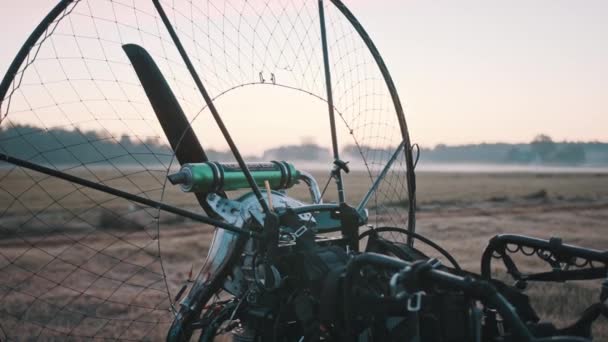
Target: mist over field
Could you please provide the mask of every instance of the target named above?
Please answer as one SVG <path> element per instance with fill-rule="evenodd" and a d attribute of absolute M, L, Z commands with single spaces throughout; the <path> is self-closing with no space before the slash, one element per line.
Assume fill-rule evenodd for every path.
<path fill-rule="evenodd" d="M 537 135 L 530 143 L 511 144 L 505 143 L 486 143 L 462 145 L 449 145 L 441 144 L 431 148 L 420 147 L 420 169 L 424 171 L 460 172 L 603 172 L 608 166 L 608 143 L 595 141 L 589 142 L 554 142 L 548 135 Z M 60 128 L 49 129 L 26 125 L 16 125 L 8 127 L 0 127 L 0 141 L 5 152 L 36 156 L 41 147 L 51 151 L 55 145 L 56 151 L 47 154 L 42 162 L 58 165 L 75 164 L 82 162 L 79 158 L 85 158 L 85 162 L 99 166 L 109 163 L 118 164 L 157 164 L 170 165 L 174 154 L 165 143 L 156 138 L 140 137 L 136 140 L 126 135 L 116 137 L 106 132 L 71 130 Z M 283 160 L 296 162 L 300 167 L 313 170 L 323 170 L 331 167 L 332 157 L 330 148 L 321 146 L 312 141 L 304 140 L 301 144 L 279 146 L 265 150 L 261 155 L 244 155 L 246 161 Z M 379 147 L 346 145 L 341 148 L 341 158 L 352 163 L 351 167 L 358 170 L 365 170 L 365 166 L 361 161 L 361 150 L 365 151 L 364 156 L 367 160 L 376 158 L 382 160 L 390 158 L 396 147 Z M 211 161 L 235 161 L 231 152 L 210 149 L 206 151 Z"/>

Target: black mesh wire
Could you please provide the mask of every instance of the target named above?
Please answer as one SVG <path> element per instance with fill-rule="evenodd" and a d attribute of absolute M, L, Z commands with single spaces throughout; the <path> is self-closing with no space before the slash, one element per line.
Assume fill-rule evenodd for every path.
<path fill-rule="evenodd" d="M 0 339 L 89 339 L 154 340 L 163 338 L 172 318 L 172 298 L 191 268 L 198 269 L 208 246 L 210 228 L 184 218 L 160 212 L 152 208 L 7 163 L 1 163 L 0 174 Z M 198 91 L 151 1 L 137 0 L 82 0 L 71 2 L 57 18 L 46 24 L 44 34 L 33 44 L 17 73 L 9 76 L 10 86 L 0 106 L 0 152 L 147 198 L 204 213 L 192 196 L 164 186 L 167 172 L 179 167 L 122 45 L 139 44 L 152 54 L 204 145 L 217 130 Z M 229 96 L 242 89 L 280 89 L 318 101 L 326 98 L 319 18 L 317 2 L 292 0 L 208 1 L 167 0 L 161 2 L 210 95 L 220 103 L 236 101 Z M 356 205 L 403 139 L 392 96 L 369 48 L 346 18 L 327 0 L 325 5 L 332 84 L 342 159 L 348 160 L 355 171 L 345 177 L 348 201 Z M 406 227 L 408 199 L 405 158 L 402 152 L 369 204 L 370 223 Z M 302 114 L 285 107 L 281 112 L 283 129 L 298 133 L 298 126 L 289 124 Z M 248 118 L 245 112 L 238 120 L 250 120 L 257 134 L 274 134 L 264 130 L 269 120 L 262 116 Z M 326 107 L 310 119 L 329 137 Z"/>

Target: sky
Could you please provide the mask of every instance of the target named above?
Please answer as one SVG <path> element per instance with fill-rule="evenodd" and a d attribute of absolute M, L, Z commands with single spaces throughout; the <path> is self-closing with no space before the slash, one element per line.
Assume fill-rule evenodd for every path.
<path fill-rule="evenodd" d="M 412 140 L 428 147 L 441 143 L 454 144 L 489 142 L 527 142 L 540 133 L 548 134 L 555 140 L 586 141 L 593 140 L 608 141 L 608 19 L 608 1 L 521 0 L 500 2 L 476 0 L 451 1 L 367 0 L 344 0 L 369 33 L 383 56 L 395 82 L 404 106 Z M 21 0 L 17 1 L 0 1 L 0 76 L 4 73 L 17 51 L 34 27 L 56 2 L 49 0 Z"/>

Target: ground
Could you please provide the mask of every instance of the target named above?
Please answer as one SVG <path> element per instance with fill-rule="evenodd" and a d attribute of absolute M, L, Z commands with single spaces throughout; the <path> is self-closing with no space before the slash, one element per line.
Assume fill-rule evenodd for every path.
<path fill-rule="evenodd" d="M 25 221 L 21 218 L 32 214 L 17 206 L 2 208 L 0 243 L 0 323 L 5 334 L 50 335 L 66 333 L 77 336 L 97 335 L 107 338 L 140 338 L 157 339 L 163 336 L 170 321 L 168 291 L 173 296 L 186 278 L 191 268 L 196 272 L 203 262 L 211 237 L 210 230 L 193 222 L 166 215 L 158 217 L 159 225 L 147 223 L 148 211 L 137 209 L 127 222 L 118 220 L 99 207 L 78 212 L 79 220 L 71 219 L 79 206 L 85 206 L 87 199 L 83 197 L 64 200 L 71 213 L 60 207 L 45 211 L 34 220 Z M 608 250 L 608 174 L 418 173 L 417 231 L 434 240 L 454 255 L 464 268 L 478 273 L 481 254 L 491 236 L 502 233 L 514 233 L 546 238 L 558 236 L 566 242 L 603 250 Z M 571 322 L 589 305 L 598 300 L 600 282 L 571 283 L 551 285 L 532 285 L 529 289 L 533 304 L 541 316 L 562 326 Z M 345 176 L 348 198 L 357 198 L 366 190 L 360 174 L 355 173 Z M 601 318 L 594 327 L 597 341 L 608 340 L 608 322 Z M 169 193 L 167 198 L 184 206 L 192 205 L 192 199 L 178 193 Z M 22 178 L 3 178 L 2 185 L 19 188 Z M 66 185 L 56 180 L 48 180 L 44 188 L 59 190 Z M 112 210 L 135 210 L 123 203 L 111 203 L 106 206 Z M 306 197 L 305 189 L 295 189 L 294 194 L 299 197 Z M 522 259 L 523 266 L 534 267 L 539 263 Z M 14 317 L 23 317 L 31 322 L 26 324 L 16 323 Z M 324 184 L 324 175 L 318 174 L 319 183 Z M 17 233 L 10 228 L 18 225 L 22 227 Z M 162 265 L 157 256 L 159 246 Z M 52 328 L 42 329 L 41 324 Z"/>

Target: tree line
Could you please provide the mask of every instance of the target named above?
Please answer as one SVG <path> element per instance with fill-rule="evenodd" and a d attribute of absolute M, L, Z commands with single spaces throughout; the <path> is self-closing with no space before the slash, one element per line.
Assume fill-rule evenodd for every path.
<path fill-rule="evenodd" d="M 45 161 L 58 164 L 107 162 L 118 163 L 132 163 L 169 162 L 172 155 L 171 149 L 156 137 L 136 137 L 125 135 L 115 137 L 106 132 L 71 130 L 59 128 L 47 129 L 26 125 L 5 126 L 0 128 L 0 150 L 5 153 L 25 157 L 42 156 Z M 432 148 L 421 148 L 421 162 L 462 163 L 489 163 L 567 165 L 608 165 L 608 143 L 598 142 L 556 142 L 549 135 L 541 134 L 528 143 L 489 143 L 458 145 L 440 144 Z M 301 144 L 286 145 L 268 149 L 258 156 L 250 155 L 245 158 L 252 161 L 277 159 L 281 160 L 330 161 L 332 157 L 329 148 L 318 145 L 312 141 L 306 141 Z M 359 159 L 362 153 L 367 158 L 384 160 L 393 154 L 395 147 L 383 148 L 359 145 L 346 145 L 341 152 L 344 159 Z M 207 148 L 206 152 L 211 160 L 228 161 L 233 159 L 230 151 L 219 151 Z"/>

